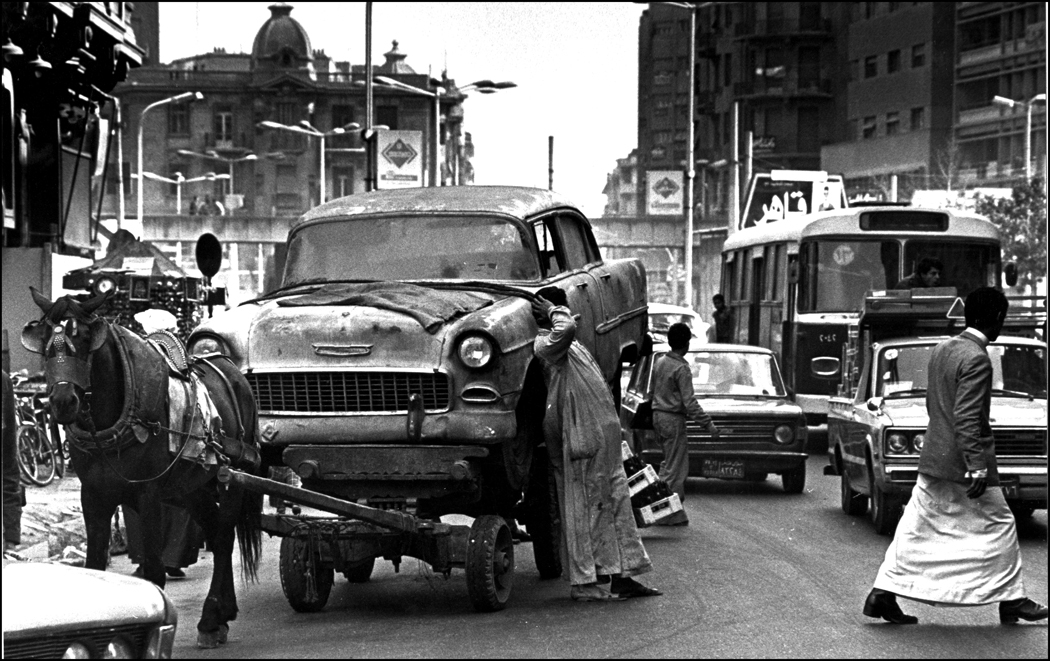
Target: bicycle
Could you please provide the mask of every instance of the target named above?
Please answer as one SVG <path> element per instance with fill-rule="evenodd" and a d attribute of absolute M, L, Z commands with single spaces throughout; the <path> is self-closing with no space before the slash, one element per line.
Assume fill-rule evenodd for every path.
<path fill-rule="evenodd" d="M 15 412 L 17 435 L 17 461 L 22 482 L 28 485 L 46 486 L 56 478 L 64 476 L 64 459 L 61 442 L 57 432 L 57 426 L 51 418 L 46 399 L 37 391 L 15 390 L 16 403 Z M 29 381 L 23 374 L 15 373 L 11 377 L 15 388 Z"/>

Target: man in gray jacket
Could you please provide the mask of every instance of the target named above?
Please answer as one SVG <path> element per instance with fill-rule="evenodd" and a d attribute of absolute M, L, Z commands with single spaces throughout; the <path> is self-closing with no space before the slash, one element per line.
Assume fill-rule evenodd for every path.
<path fill-rule="evenodd" d="M 897 624 L 917 624 L 918 618 L 903 613 L 896 601 L 897 595 L 931 604 L 950 606 L 972 606 L 998 603 L 1001 624 L 1047 619 L 1047 607 L 1027 598 L 1021 575 L 1021 562 L 1015 520 L 1000 489 L 990 417 L 993 370 L 986 346 L 999 337 L 1009 304 L 1002 292 L 985 286 L 972 292 L 965 301 L 966 329 L 959 335 L 942 342 L 933 350 L 928 369 L 927 406 L 929 425 L 919 460 L 917 481 L 863 610 L 864 615 Z"/>

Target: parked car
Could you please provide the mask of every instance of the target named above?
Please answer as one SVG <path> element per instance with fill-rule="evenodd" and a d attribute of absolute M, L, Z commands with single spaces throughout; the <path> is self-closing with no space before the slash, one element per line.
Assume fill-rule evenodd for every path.
<path fill-rule="evenodd" d="M 542 574 L 557 563 L 556 537 L 552 537 L 542 427 L 546 393 L 541 367 L 532 352 L 538 330 L 530 305 L 536 291 L 550 284 L 562 288 L 577 319 L 577 339 L 591 351 L 618 397 L 621 365 L 635 361 L 646 337 L 646 276 L 639 259 L 603 260 L 587 219 L 568 201 L 549 190 L 495 186 L 394 189 L 353 195 L 326 203 L 305 214 L 290 230 L 282 282 L 277 289 L 205 322 L 192 333 L 187 346 L 192 354 L 219 352 L 230 356 L 247 377 L 258 402 L 264 459 L 296 469 L 305 488 L 348 499 L 363 499 L 385 507 L 404 507 L 411 498 L 419 516 L 495 514 L 524 521 L 532 536 L 549 536 L 550 547 L 534 542 Z"/>
<path fill-rule="evenodd" d="M 764 481 L 771 472 L 781 474 L 785 491 L 798 494 L 804 490 L 806 471 L 806 422 L 801 408 L 790 401 L 784 386 L 775 354 L 767 349 L 744 345 L 714 344 L 694 339 L 685 357 L 693 372 L 693 387 L 698 400 L 720 431 L 720 438 L 716 440 L 695 422 L 687 421 L 689 476 L 756 481 Z M 630 422 L 640 402 L 651 398 L 651 379 L 653 364 L 670 349 L 665 344 L 654 346 L 654 352 L 640 359 L 634 367 L 621 407 L 621 426 L 634 444 L 633 450 L 647 462 L 655 464 L 662 461 L 663 453 L 653 431 L 630 429 Z"/>
<path fill-rule="evenodd" d="M 13 562 L 5 560 L 3 564 L 3 642 L 5 658 L 107 658 L 164 659 L 171 657 L 178 619 L 175 606 L 163 591 L 152 583 L 133 577 L 64 565 L 33 562 Z"/>
<path fill-rule="evenodd" d="M 702 340 L 707 339 L 707 330 L 711 324 L 703 321 L 700 315 L 690 308 L 662 303 L 649 302 L 648 306 L 649 324 L 649 331 L 656 342 L 665 342 L 668 329 L 675 323 L 685 323 L 691 328 L 693 336 Z"/>

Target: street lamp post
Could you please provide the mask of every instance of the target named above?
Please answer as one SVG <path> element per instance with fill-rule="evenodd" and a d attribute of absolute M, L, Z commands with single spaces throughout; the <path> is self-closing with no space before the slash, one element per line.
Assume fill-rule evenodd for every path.
<path fill-rule="evenodd" d="M 257 123 L 261 127 L 278 130 L 283 130 L 319 138 L 320 156 L 319 165 L 320 169 L 319 184 L 320 203 L 323 204 L 326 200 L 326 177 L 325 164 L 326 137 L 343 134 L 360 129 L 360 125 L 354 121 L 342 126 L 323 133 L 305 120 L 300 121 L 299 125 L 291 126 L 267 120 Z"/>
<path fill-rule="evenodd" d="M 141 228 L 143 221 L 143 132 L 145 115 L 149 110 L 162 105 L 190 100 L 203 100 L 203 94 L 198 91 L 194 92 L 186 92 L 170 97 L 161 100 L 148 105 L 142 110 L 139 116 L 137 139 L 137 170 L 139 174 L 137 192 L 137 220 Z"/>
<path fill-rule="evenodd" d="M 228 185 L 230 194 L 234 194 L 234 164 L 239 162 L 254 161 L 258 159 L 257 155 L 253 153 L 249 153 L 239 157 L 231 158 L 223 156 L 213 151 L 202 153 L 184 149 L 178 149 L 177 154 L 219 161 L 228 164 Z"/>
<path fill-rule="evenodd" d="M 177 215 L 181 215 L 181 204 L 182 198 L 181 191 L 182 185 L 202 181 L 213 181 L 221 179 L 227 179 L 231 176 L 227 174 L 215 174 L 213 171 L 202 176 L 186 179 L 181 172 L 175 172 L 175 179 L 166 177 L 150 172 L 142 172 L 131 175 L 138 179 L 141 188 L 143 179 L 149 179 L 171 184 L 176 186 L 176 211 Z"/>
<path fill-rule="evenodd" d="M 1025 107 L 1026 113 L 1025 150 L 1025 175 L 1026 181 L 1030 181 L 1032 177 L 1031 158 L 1032 109 L 1035 104 L 1040 103 L 1046 104 L 1046 93 L 1041 93 L 1034 96 L 1027 102 L 1010 99 L 996 95 L 993 98 L 993 104 L 1004 106 L 1012 109 L 1017 106 Z"/>

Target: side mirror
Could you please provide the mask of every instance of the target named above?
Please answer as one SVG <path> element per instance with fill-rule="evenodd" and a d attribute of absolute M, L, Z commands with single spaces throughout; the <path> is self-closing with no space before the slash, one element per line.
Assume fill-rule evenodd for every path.
<path fill-rule="evenodd" d="M 1018 272 L 1016 262 L 1010 261 L 1003 266 L 1003 271 L 1005 282 L 1008 287 L 1014 287 L 1018 280 Z"/>

